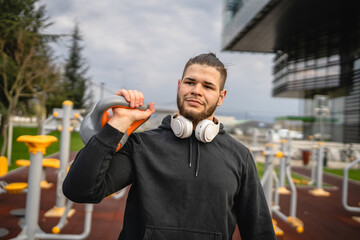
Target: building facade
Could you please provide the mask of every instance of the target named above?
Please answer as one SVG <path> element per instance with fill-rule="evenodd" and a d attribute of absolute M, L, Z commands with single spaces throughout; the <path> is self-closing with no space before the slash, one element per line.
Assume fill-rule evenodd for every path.
<path fill-rule="evenodd" d="M 224 0 L 222 48 L 225 51 L 260 52 L 274 54 L 272 95 L 275 97 L 294 98 L 304 99 L 304 120 L 303 128 L 305 136 L 321 133 L 326 139 L 348 143 L 360 143 L 360 16 L 357 12 L 360 2 L 356 1 L 319 0 Z M 316 112 L 317 104 L 314 100 L 318 96 L 328 97 L 328 113 L 323 115 Z"/>

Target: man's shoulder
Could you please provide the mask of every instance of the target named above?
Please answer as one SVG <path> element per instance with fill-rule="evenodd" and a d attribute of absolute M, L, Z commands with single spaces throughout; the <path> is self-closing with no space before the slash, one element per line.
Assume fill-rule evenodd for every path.
<path fill-rule="evenodd" d="M 230 135 L 226 133 L 220 135 L 220 141 L 221 141 L 225 144 L 230 147 L 234 150 L 240 151 L 245 153 L 249 152 L 248 146 L 247 148 L 243 143 L 238 140 L 234 138 Z"/>
<path fill-rule="evenodd" d="M 145 131 L 137 132 L 131 135 L 135 135 L 133 137 L 144 140 L 150 140 L 155 138 L 159 140 L 162 139 L 170 137 L 173 137 L 173 134 L 167 129 L 161 128 L 157 127 L 159 128 L 150 129 Z"/>
<path fill-rule="evenodd" d="M 242 142 L 236 139 L 232 136 L 229 134 L 226 133 L 219 135 L 223 137 L 222 138 L 226 141 L 230 142 L 230 143 L 238 145 L 242 147 L 243 148 L 247 148 Z"/>

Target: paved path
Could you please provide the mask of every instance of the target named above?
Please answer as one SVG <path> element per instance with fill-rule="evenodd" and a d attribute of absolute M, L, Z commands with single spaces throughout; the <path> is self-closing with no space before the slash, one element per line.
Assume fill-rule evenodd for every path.
<path fill-rule="evenodd" d="M 309 188 L 298 188 L 298 201 L 297 216 L 304 222 L 305 228 L 304 234 L 297 234 L 295 229 L 278 219 L 278 225 L 285 232 L 285 236 L 277 238 L 280 240 L 340 240 L 355 240 L 360 239 L 360 224 L 352 220 L 352 216 L 360 216 L 360 214 L 356 214 L 345 211 L 341 204 L 341 193 L 342 179 L 326 174 L 324 176 L 324 183 L 330 184 L 336 187 L 328 190 L 332 195 L 328 198 L 318 198 L 313 196 L 308 193 Z M 88 240 L 112 240 L 117 238 L 121 230 L 126 200 L 126 195 L 121 199 L 117 200 L 113 198 L 104 199 L 100 204 L 94 205 L 94 211 L 92 219 L 92 228 Z M 0 239 L 9 239 L 17 236 L 21 230 L 18 224 L 19 220 L 10 214 L 11 210 L 25 207 L 26 194 L 8 195 L 10 194 L 0 194 L 0 227 L 7 228 L 10 232 L 7 236 Z M 55 205 L 55 195 L 56 185 L 47 190 L 42 190 L 40 210 L 39 226 L 44 232 L 51 233 L 51 228 L 57 224 L 59 218 L 45 218 L 44 213 Z M 68 223 L 61 233 L 76 234 L 80 234 L 83 230 L 84 209 L 82 204 L 75 204 L 76 214 L 70 218 Z M 5 177 L 0 178 L 8 182 L 23 181 L 27 181 L 27 168 L 23 167 L 13 171 Z M 349 183 L 349 205 L 356 205 L 360 200 L 360 184 Z M 293 168 L 293 172 L 305 175 L 310 177 L 310 169 L 298 165 Z M 289 196 L 281 196 L 280 202 L 283 211 L 288 214 Z M 56 184 L 56 171 L 48 168 L 47 173 L 48 181 Z M 236 231 L 233 240 L 240 240 L 238 231 Z M 70 158 L 73 159 L 75 153 L 72 153 Z"/>
<path fill-rule="evenodd" d="M 302 187 L 297 188 L 298 200 L 297 217 L 304 222 L 304 232 L 301 234 L 297 234 L 293 228 L 280 220 L 278 220 L 278 225 L 285 233 L 281 239 L 292 240 L 355 240 L 360 239 L 360 224 L 352 219 L 353 216 L 360 216 L 360 213 L 352 213 L 345 210 L 341 203 L 342 193 L 342 178 L 329 174 L 325 173 L 323 178 L 324 184 L 332 185 L 332 187 L 326 188 L 324 189 L 331 193 L 330 197 L 316 197 L 308 193 L 308 191 L 314 188 Z M 357 206 L 360 201 L 360 183 L 352 181 L 349 185 L 348 204 L 352 206 Z M 310 178 L 311 172 L 309 168 L 299 166 L 297 167 L 292 167 L 292 172 L 304 175 Z M 289 211 L 289 197 L 282 195 L 280 198 L 280 205 L 283 211 L 288 215 Z"/>

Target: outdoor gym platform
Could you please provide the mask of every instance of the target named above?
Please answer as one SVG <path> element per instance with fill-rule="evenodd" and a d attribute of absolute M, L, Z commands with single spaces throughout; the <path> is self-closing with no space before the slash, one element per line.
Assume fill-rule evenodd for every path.
<path fill-rule="evenodd" d="M 298 187 L 298 204 L 297 215 L 304 223 L 304 233 L 298 234 L 294 228 L 275 217 L 278 226 L 284 231 L 284 235 L 277 238 L 280 240 L 321 240 L 325 239 L 330 240 L 348 240 L 359 239 L 360 233 L 360 223 L 353 220 L 353 216 L 360 216 L 360 214 L 352 213 L 345 210 L 341 203 L 341 193 L 342 179 L 325 173 L 324 176 L 324 183 L 330 186 L 325 189 L 331 193 L 331 197 L 315 197 L 307 192 L 312 188 L 306 187 Z M 121 230 L 127 194 L 127 192 L 121 199 L 110 198 L 106 198 L 99 204 L 94 205 L 94 210 L 92 216 L 92 222 L 90 235 L 87 239 L 96 240 L 100 239 L 105 240 L 117 239 Z M 16 237 L 21 231 L 19 224 L 19 218 L 11 214 L 14 209 L 25 209 L 26 193 L 18 194 L 0 194 L 0 228 L 4 228 L 8 230 L 8 234 L 0 239 L 10 239 Z M 44 214 L 55 205 L 56 193 L 57 169 L 49 168 L 46 170 L 47 180 L 52 183 L 56 183 L 50 189 L 41 189 L 41 199 L 39 221 L 39 225 L 42 230 L 47 233 L 51 233 L 52 228 L 59 222 L 59 217 L 45 217 Z M 61 232 L 63 234 L 79 234 L 83 232 L 85 211 L 83 204 L 74 204 L 75 213 L 72 217 L 68 218 L 68 222 Z M 28 177 L 28 167 L 21 167 L 0 178 L 0 179 L 9 183 L 16 182 L 26 182 Z M 348 199 L 349 205 L 357 205 L 360 200 L 360 183 L 350 181 Z M 280 203 L 283 212 L 288 212 L 289 200 L 287 195 L 280 195 Z M 310 176 L 310 169 L 301 166 L 291 168 L 294 173 Z M 238 231 L 236 231 L 233 239 L 240 239 Z M 74 158 L 76 153 L 71 153 L 70 160 Z M 50 157 L 58 157 L 55 154 Z"/>

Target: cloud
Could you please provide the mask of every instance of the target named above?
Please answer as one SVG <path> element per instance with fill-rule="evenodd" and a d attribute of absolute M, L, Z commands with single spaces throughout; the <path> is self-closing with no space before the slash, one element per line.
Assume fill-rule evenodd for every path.
<path fill-rule="evenodd" d="M 271 73 L 272 55 L 240 53 L 221 52 L 222 1 L 195 1 L 191 0 L 175 1 L 158 0 L 154 1 L 122 1 L 114 0 L 92 1 L 79 0 L 75 1 L 66 0 L 60 1 L 42 0 L 54 24 L 49 30 L 51 33 L 68 34 L 72 31 L 75 21 L 79 22 L 84 41 L 83 55 L 87 60 L 90 68 L 88 74 L 95 83 L 104 82 L 106 88 L 114 92 L 123 87 L 142 90 L 147 99 L 161 105 L 171 102 L 175 102 L 175 94 L 177 79 L 181 77 L 183 66 L 189 58 L 203 52 L 215 52 L 218 56 L 228 66 L 229 72 L 227 86 L 229 90 L 228 96 L 222 107 L 229 112 L 234 111 L 262 111 L 270 109 L 277 109 L 277 106 L 289 106 L 275 114 L 288 113 L 287 109 L 292 108 L 296 105 L 291 101 L 271 98 Z M 67 53 L 66 47 L 68 39 L 65 38 L 55 49 L 60 59 L 64 59 Z"/>

